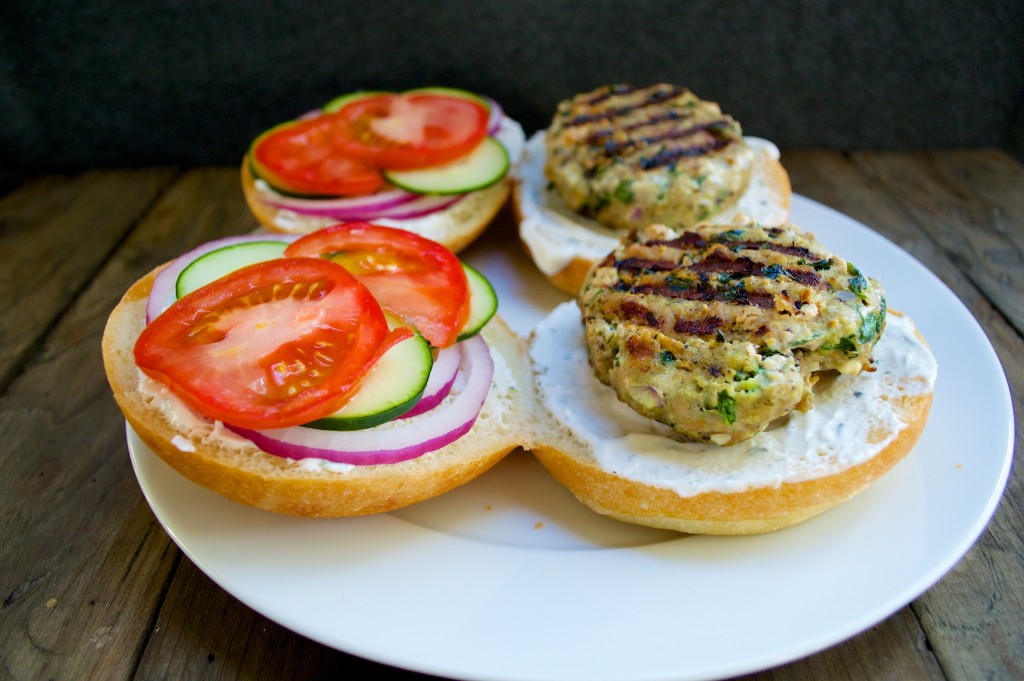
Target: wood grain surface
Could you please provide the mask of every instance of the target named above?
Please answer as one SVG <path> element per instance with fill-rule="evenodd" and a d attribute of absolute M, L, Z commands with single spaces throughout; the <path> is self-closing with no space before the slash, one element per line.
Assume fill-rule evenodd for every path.
<path fill-rule="evenodd" d="M 0 454 L 4 472 L 0 485 L 0 679 L 266 679 L 359 678 L 392 671 L 395 678 L 431 678 L 390 668 L 319 645 L 264 618 L 223 591 L 184 556 L 156 521 L 140 491 L 129 462 L 122 419 L 106 384 L 98 347 L 106 317 L 128 285 L 151 268 L 206 240 L 251 230 L 256 224 L 244 205 L 236 168 L 154 168 L 38 178 L 0 199 Z M 801 151 L 782 155 L 796 192 L 848 214 L 900 245 L 944 281 L 979 321 L 1003 363 L 1012 390 L 1017 427 L 1014 464 L 1021 465 L 1021 394 L 1024 373 L 1024 167 L 1002 151 L 979 149 L 912 153 Z M 911 604 L 856 637 L 800 661 L 745 677 L 752 679 L 1024 679 L 1024 484 L 1014 475 L 990 525 L 967 555 L 939 582 Z M 495 234 L 512 234 L 510 225 L 497 225 Z"/>

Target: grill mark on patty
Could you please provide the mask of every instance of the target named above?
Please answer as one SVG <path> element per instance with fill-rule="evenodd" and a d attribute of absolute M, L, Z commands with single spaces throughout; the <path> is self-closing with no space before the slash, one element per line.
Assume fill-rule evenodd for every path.
<path fill-rule="evenodd" d="M 818 259 L 811 250 L 805 247 L 781 244 L 765 241 L 737 241 L 732 243 L 737 246 L 744 248 L 755 250 L 766 249 L 786 255 L 798 257 Z"/>
<path fill-rule="evenodd" d="M 603 266 L 613 266 L 621 273 L 634 275 L 645 273 L 676 272 L 692 271 L 698 274 L 717 273 L 726 273 L 741 278 L 755 275 L 775 279 L 779 276 L 785 276 L 796 282 L 809 287 L 820 288 L 823 284 L 822 278 L 814 271 L 779 265 L 766 265 L 759 263 L 748 257 L 728 258 L 721 253 L 715 252 L 689 266 L 681 265 L 676 260 L 631 257 L 611 262 L 606 258 Z"/>
<path fill-rule="evenodd" d="M 653 240 L 645 242 L 634 242 L 646 247 L 661 246 L 690 253 L 696 253 L 705 249 L 711 244 L 720 244 L 728 246 L 732 251 L 747 250 L 765 250 L 775 252 L 796 259 L 806 261 L 802 263 L 794 262 L 782 265 L 787 275 L 796 282 L 809 286 L 818 287 L 822 285 L 822 279 L 815 271 L 799 268 L 798 264 L 821 262 L 826 259 L 814 253 L 811 249 L 801 246 L 782 244 L 764 240 L 735 240 L 727 236 L 720 236 L 711 240 L 704 239 L 700 234 L 693 232 L 685 232 L 678 237 L 670 240 Z M 706 258 L 705 262 L 712 259 L 714 255 Z M 744 258 L 738 258 L 738 260 L 754 261 Z M 780 230 L 775 230 L 773 236 L 778 234 Z M 766 272 L 766 276 L 772 276 Z"/>
<path fill-rule="evenodd" d="M 735 287 L 719 289 L 709 285 L 705 282 L 694 282 L 694 286 L 686 287 L 675 287 L 664 284 L 645 284 L 631 285 L 624 282 L 617 282 L 611 290 L 622 293 L 655 295 L 667 298 L 707 302 L 720 302 L 738 305 L 751 305 L 764 309 L 775 309 L 775 300 L 773 295 L 767 292 L 759 290 L 747 290 L 742 287 Z"/>
<path fill-rule="evenodd" d="M 593 106 L 614 96 L 621 95 L 626 95 L 641 89 L 645 89 L 631 84 L 615 84 L 607 87 L 600 91 L 596 92 L 581 102 L 587 106 Z"/>
<path fill-rule="evenodd" d="M 732 248 L 755 250 L 769 250 L 786 255 L 805 258 L 809 260 L 824 260 L 806 247 L 776 243 L 771 241 L 763 240 L 738 240 L 727 234 L 708 240 L 697 233 L 688 231 L 683 233 L 677 238 L 669 240 L 652 240 L 642 243 L 648 246 L 665 246 L 671 248 L 690 250 L 704 248 L 711 244 L 718 243 L 728 245 Z M 777 235 L 781 231 L 776 229 L 773 236 Z"/>
<path fill-rule="evenodd" d="M 626 299 L 619 304 L 619 308 L 624 318 L 641 323 L 653 328 L 660 328 L 662 322 L 653 312 L 643 305 L 635 301 Z"/>
<path fill-rule="evenodd" d="M 655 105 L 659 105 L 676 97 L 685 92 L 683 88 L 673 87 L 667 90 L 661 89 L 653 89 L 641 100 L 627 105 L 616 107 L 610 107 L 590 113 L 575 115 L 560 123 L 563 128 L 574 127 L 603 120 L 611 120 L 627 116 L 638 110 Z M 633 92 L 646 92 L 646 90 L 634 90 Z"/>
<path fill-rule="evenodd" d="M 813 271 L 798 269 L 781 265 L 764 265 L 744 256 L 736 258 L 729 258 L 719 252 L 715 252 L 702 260 L 693 264 L 689 269 L 699 273 L 717 272 L 726 273 L 743 277 L 758 275 L 773 279 L 779 276 L 785 276 L 798 283 L 811 287 L 820 287 L 823 283 L 821 277 Z"/>
<path fill-rule="evenodd" d="M 706 155 L 723 148 L 735 142 L 736 140 L 725 138 L 715 137 L 712 141 L 699 145 L 660 150 L 652 156 L 639 159 L 637 166 L 643 170 L 649 170 L 670 165 L 682 158 Z"/>
<path fill-rule="evenodd" d="M 670 109 L 661 113 L 631 124 L 619 126 L 618 128 L 608 127 L 594 131 L 584 141 L 591 146 L 607 145 L 607 140 L 618 131 L 627 133 L 642 128 L 670 121 L 682 121 L 694 117 L 694 112 L 691 108 L 686 110 Z"/>
<path fill-rule="evenodd" d="M 817 272 L 815 263 L 821 261 L 809 248 L 772 241 L 783 235 L 783 230 L 764 230 L 768 238 L 751 238 L 752 234 L 743 230 L 731 230 L 705 236 L 695 231 L 683 232 L 671 239 L 645 241 L 634 231 L 619 250 L 608 255 L 602 262 L 602 266 L 616 268 L 615 281 L 601 287 L 613 294 L 608 311 L 626 323 L 649 327 L 678 336 L 721 337 L 724 329 L 731 326 L 731 314 L 710 314 L 688 305 L 662 306 L 672 300 L 700 303 L 717 303 L 732 308 L 758 308 L 766 313 L 793 315 L 801 303 L 789 300 L 789 291 L 780 280 L 787 279 L 812 288 L 824 288 L 824 280 Z M 762 323 L 751 334 L 756 338 L 769 334 L 769 325 Z M 765 260 L 758 252 L 779 254 Z M 644 296 L 637 301 L 629 296 Z"/>
<path fill-rule="evenodd" d="M 714 333 L 723 325 L 723 320 L 716 316 L 699 319 L 695 319 L 677 318 L 673 327 L 674 332 L 681 334 L 707 336 Z"/>
<path fill-rule="evenodd" d="M 681 267 L 676 261 L 660 259 L 656 260 L 638 257 L 631 257 L 615 262 L 614 265 L 618 271 L 633 274 L 645 272 L 660 272 L 677 270 Z"/>
<path fill-rule="evenodd" d="M 723 118 L 686 127 L 668 130 L 658 135 L 629 137 L 619 141 L 609 140 L 601 146 L 603 152 L 609 156 L 622 156 L 626 152 L 635 150 L 639 151 L 660 143 L 684 139 L 709 131 L 718 131 L 724 126 L 728 126 L 728 121 Z M 685 156 L 700 155 L 695 150 L 704 149 L 723 137 L 714 137 L 712 142 L 664 148 L 658 151 L 656 155 L 684 151 Z M 647 159 L 641 159 L 641 163 Z"/>
<path fill-rule="evenodd" d="M 803 285 L 816 288 L 820 288 L 823 284 L 822 278 L 816 273 L 812 271 L 787 268 L 786 273 L 789 278 Z"/>
<path fill-rule="evenodd" d="M 644 341 L 636 336 L 631 336 L 626 339 L 626 349 L 629 354 L 638 359 L 651 359 L 654 355 L 654 350 L 650 343 Z"/>

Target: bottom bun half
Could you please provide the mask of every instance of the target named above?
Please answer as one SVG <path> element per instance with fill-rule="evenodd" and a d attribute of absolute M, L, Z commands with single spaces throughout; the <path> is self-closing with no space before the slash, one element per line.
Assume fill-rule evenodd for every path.
<path fill-rule="evenodd" d="M 534 333 L 530 350 L 535 373 L 535 396 L 541 406 L 534 419 L 545 420 L 544 434 L 530 449 L 551 475 L 594 511 L 622 521 L 687 533 L 731 535 L 764 533 L 797 524 L 845 502 L 890 470 L 912 450 L 925 426 L 932 401 L 935 375 L 934 359 L 910 320 L 894 312 L 886 347 L 881 348 L 876 372 L 821 381 L 825 386 L 816 395 L 816 407 L 806 414 L 796 413 L 744 443 L 728 448 L 676 441 L 667 427 L 644 418 L 619 401 L 611 388 L 597 381 L 587 363 L 574 302 L 557 309 Z M 915 341 L 912 359 L 905 361 L 901 355 Z"/>
<path fill-rule="evenodd" d="M 305 517 L 335 517 L 363 515 L 393 510 L 440 495 L 481 475 L 519 445 L 520 381 L 530 381 L 524 342 L 499 319 L 494 318 L 482 332 L 496 364 L 491 388 L 480 414 L 470 431 L 452 444 L 417 458 L 393 464 L 358 466 L 336 465 L 302 465 L 292 460 L 266 453 L 218 424 L 199 417 L 171 397 L 163 396 L 145 388 L 146 380 L 134 364 L 134 343 L 143 329 L 146 300 L 156 274 L 155 270 L 134 284 L 111 313 L 104 332 L 102 350 L 107 377 L 116 400 L 130 426 L 155 454 L 190 480 L 233 501 L 277 513 Z"/>

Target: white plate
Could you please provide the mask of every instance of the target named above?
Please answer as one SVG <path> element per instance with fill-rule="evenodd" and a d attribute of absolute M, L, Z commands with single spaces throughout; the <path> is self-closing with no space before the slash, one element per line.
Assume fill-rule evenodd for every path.
<path fill-rule="evenodd" d="M 769 535 L 740 538 L 690 537 L 619 523 L 590 512 L 553 481 L 531 457 L 518 451 L 478 480 L 440 498 L 393 513 L 363 518 L 313 521 L 281 517 L 231 503 L 176 475 L 128 430 L 128 443 L 140 485 L 161 523 L 186 554 L 219 585 L 253 609 L 288 628 L 331 647 L 399 667 L 456 678 L 517 681 L 701 679 L 735 675 L 772 667 L 826 648 L 879 622 L 932 586 L 966 553 L 990 519 L 1006 483 L 1012 452 L 1012 415 L 1008 385 L 991 345 L 969 312 L 937 278 L 896 246 L 851 219 L 801 197 L 793 197 L 793 221 L 884 283 L 890 306 L 912 315 L 938 357 L 939 375 L 931 418 L 917 448 L 887 476 L 849 503 L 801 525 Z M 491 278 L 500 294 L 502 315 L 524 335 L 553 306 L 565 299 L 543 280 L 512 241 L 475 248 L 467 258 Z"/>

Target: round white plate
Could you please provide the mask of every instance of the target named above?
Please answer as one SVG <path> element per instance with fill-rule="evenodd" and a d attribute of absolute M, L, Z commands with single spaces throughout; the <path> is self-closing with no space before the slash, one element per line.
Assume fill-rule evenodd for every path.
<path fill-rule="evenodd" d="M 821 650 L 876 624 L 932 586 L 965 554 L 987 524 L 1004 489 L 1012 455 L 1012 412 L 1007 382 L 991 345 L 969 312 L 936 277 L 895 245 L 855 221 L 802 197 L 794 197 L 792 220 L 884 284 L 890 306 L 912 316 L 938 356 L 939 376 L 930 421 L 916 449 L 888 475 L 850 502 L 801 525 L 772 534 L 737 538 L 686 536 L 624 524 L 593 514 L 550 478 L 531 457 L 519 450 L 479 479 L 442 497 L 386 515 L 350 519 L 306 520 L 282 517 L 232 503 L 185 480 L 152 454 L 129 428 L 128 441 L 139 483 L 160 522 L 191 560 L 229 593 L 273 621 L 328 646 L 391 665 L 454 678 L 517 681 L 708 679 L 766 669 Z M 564 297 L 538 275 L 511 237 L 507 242 L 478 245 L 466 257 L 492 280 L 501 298 L 501 314 L 523 335 Z"/>

